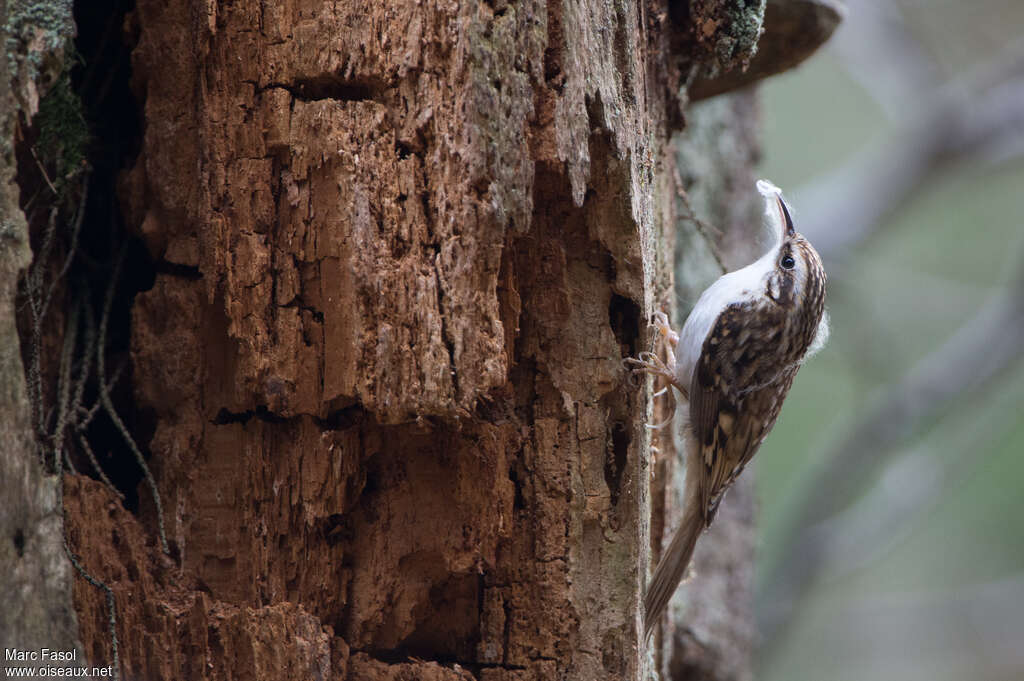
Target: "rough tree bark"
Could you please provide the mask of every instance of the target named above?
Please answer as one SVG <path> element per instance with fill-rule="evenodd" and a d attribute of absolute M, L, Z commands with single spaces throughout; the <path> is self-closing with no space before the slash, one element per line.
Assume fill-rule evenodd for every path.
<path fill-rule="evenodd" d="M 145 678 L 348 676 L 352 678 L 461 677 L 457 664 L 479 678 L 637 678 L 639 670 L 634 623 L 646 556 L 647 471 L 643 453 L 644 394 L 628 388 L 621 359 L 638 352 L 653 296 L 655 225 L 653 169 L 666 134 L 660 24 L 639 5 L 416 3 L 263 4 L 203 7 L 149 0 L 137 4 L 133 86 L 144 107 L 145 134 L 139 159 L 123 181 L 123 204 L 157 264 L 156 284 L 134 301 L 132 334 L 134 382 L 138 405 L 156 420 L 149 446 L 173 551 L 169 561 L 154 546 L 155 508 L 146 505 L 139 522 L 118 507 L 103 486 L 80 479 L 67 484 L 70 535 L 84 559 L 118 594 L 125 672 Z M 75 591 L 88 655 L 108 656 L 101 601 L 93 590 Z"/>
<path fill-rule="evenodd" d="M 738 226 L 749 226 L 754 149 L 752 95 L 728 98 L 694 115 L 685 140 L 670 141 L 682 122 L 679 93 L 688 68 L 710 64 L 724 72 L 751 57 L 764 3 L 702 2 L 682 17 L 659 2 L 286 2 L 190 3 L 183 0 L 140 0 L 123 25 L 132 51 L 132 83 L 145 127 L 138 157 L 119 182 L 121 209 L 152 257 L 155 281 L 132 305 L 132 376 L 136 406 L 152 429 L 145 445 L 160 494 L 171 552 L 161 553 L 153 495 L 140 487 L 141 511 L 134 515 L 103 485 L 87 477 L 65 477 L 64 494 L 69 540 L 85 565 L 115 591 L 123 674 L 143 679 L 639 679 L 649 665 L 638 637 L 639 608 L 652 544 L 659 547 L 679 477 L 669 437 L 652 469 L 645 423 L 656 417 L 649 389 L 638 389 L 621 365 L 652 342 L 646 323 L 655 309 L 672 309 L 673 255 L 679 230 L 678 282 L 687 298 L 719 273 L 694 212 L 725 229 L 724 251 L 737 257 Z M 721 542 L 706 541 L 695 562 L 701 575 L 688 590 L 687 625 L 662 641 L 654 664 L 677 679 L 749 677 L 750 488 L 741 488 L 720 511 Z M 112 658 L 104 596 L 76 579 L 74 597 L 86 658 L 104 665 Z"/>
<path fill-rule="evenodd" d="M 0 233 L 0 489 L 4 498 L 0 506 L 0 581 L 3 585 L 3 605 L 0 609 L 0 646 L 33 652 L 45 647 L 56 650 L 73 650 L 78 645 L 76 617 L 71 605 L 71 569 L 63 550 L 63 524 L 59 506 L 58 485 L 54 476 L 45 476 L 36 454 L 15 321 L 15 295 L 19 271 L 28 266 L 31 256 L 26 222 L 19 208 L 18 188 L 14 181 L 16 166 L 14 145 L 20 115 L 31 119 L 38 109 L 39 98 L 60 71 L 63 48 L 73 31 L 69 7 L 52 6 L 41 17 L 23 3 L 0 0 Z M 46 664 L 38 660 L 17 665 L 40 668 Z M 4 668 L 10 664 L 5 653 Z"/>

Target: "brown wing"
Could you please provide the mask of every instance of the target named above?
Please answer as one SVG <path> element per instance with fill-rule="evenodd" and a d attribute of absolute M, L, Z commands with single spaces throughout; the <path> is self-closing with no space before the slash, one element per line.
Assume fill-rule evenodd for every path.
<path fill-rule="evenodd" d="M 690 395 L 690 413 L 691 423 L 704 467 L 699 487 L 706 524 L 710 524 L 724 493 L 750 460 L 774 423 L 795 371 L 776 360 L 777 347 L 773 346 L 774 337 L 750 326 L 751 318 L 761 317 L 762 309 L 753 314 L 749 307 L 735 303 L 721 313 L 705 341 L 691 380 Z"/>

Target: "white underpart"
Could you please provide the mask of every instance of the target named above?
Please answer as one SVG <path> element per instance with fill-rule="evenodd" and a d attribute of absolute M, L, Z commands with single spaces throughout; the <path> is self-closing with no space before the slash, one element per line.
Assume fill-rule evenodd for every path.
<path fill-rule="evenodd" d="M 760 259 L 741 269 L 723 275 L 703 292 L 687 319 L 681 332 L 676 354 L 675 378 L 678 383 L 689 389 L 693 373 L 705 341 L 720 313 L 729 305 L 754 298 L 763 292 L 767 275 L 774 269 L 785 228 L 784 219 L 778 207 L 777 198 L 782 192 L 768 180 L 758 180 L 757 189 L 765 198 L 765 211 L 773 237 L 773 245 Z M 826 323 L 824 340 L 828 336 Z M 818 337 L 822 335 L 819 325 Z"/>

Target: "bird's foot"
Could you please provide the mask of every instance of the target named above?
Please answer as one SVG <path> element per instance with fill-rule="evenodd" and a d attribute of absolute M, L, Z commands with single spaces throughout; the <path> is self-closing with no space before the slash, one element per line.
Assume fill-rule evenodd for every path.
<path fill-rule="evenodd" d="M 670 327 L 667 315 L 661 311 L 657 311 L 654 315 L 653 325 L 657 331 L 660 338 L 667 342 L 669 355 L 674 361 L 674 350 L 678 343 L 679 339 L 679 335 Z"/>
<path fill-rule="evenodd" d="M 669 366 L 658 357 L 655 353 L 646 351 L 640 353 L 638 358 L 627 358 L 623 360 L 624 364 L 635 372 L 640 372 L 662 377 L 672 383 L 674 378 Z"/>

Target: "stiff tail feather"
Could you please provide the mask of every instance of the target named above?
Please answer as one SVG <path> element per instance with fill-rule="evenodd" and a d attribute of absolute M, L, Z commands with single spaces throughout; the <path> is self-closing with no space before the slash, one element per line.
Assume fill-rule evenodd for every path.
<path fill-rule="evenodd" d="M 683 517 L 679 527 L 656 568 L 644 599 L 645 610 L 644 621 L 645 641 L 648 640 L 654 627 L 660 619 L 677 587 L 684 576 L 691 559 L 697 540 L 705 526 L 703 515 L 700 511 L 700 505 L 696 495 L 691 493 L 687 495 Z"/>

